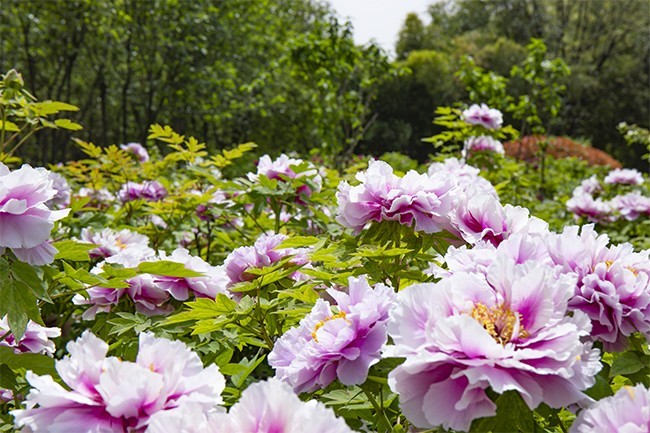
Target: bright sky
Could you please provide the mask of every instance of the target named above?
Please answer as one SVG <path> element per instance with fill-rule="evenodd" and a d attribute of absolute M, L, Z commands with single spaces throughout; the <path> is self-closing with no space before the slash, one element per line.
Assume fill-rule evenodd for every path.
<path fill-rule="evenodd" d="M 428 21 L 427 7 L 435 0 L 328 0 L 341 18 L 351 21 L 354 27 L 354 36 L 356 44 L 364 44 L 373 39 L 384 49 L 394 54 L 394 47 L 400 29 L 408 13 L 413 12 L 417 13 L 426 25 Z"/>

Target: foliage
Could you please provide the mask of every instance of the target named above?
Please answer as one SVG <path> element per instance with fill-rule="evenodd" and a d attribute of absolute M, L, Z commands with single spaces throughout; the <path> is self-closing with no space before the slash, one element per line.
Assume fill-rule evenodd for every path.
<path fill-rule="evenodd" d="M 326 5 L 310 0 L 199 2 L 111 0 L 102 2 L 82 0 L 43 3 L 9 0 L 0 11 L 0 19 L 4 24 L 0 30 L 0 69 L 19 68 L 25 76 L 26 90 L 47 99 L 70 101 L 81 109 L 74 114 L 73 121 L 88 126 L 77 137 L 104 147 L 113 143 L 142 142 L 146 141 L 148 125 L 159 123 L 171 124 L 175 129 L 200 131 L 211 150 L 226 148 L 242 142 L 255 141 L 266 151 L 281 146 L 285 151 L 324 148 L 332 158 L 345 151 L 350 152 L 374 119 L 369 103 L 376 97 L 377 87 L 394 73 L 384 53 L 377 46 L 355 47 L 349 24 L 339 23 Z M 39 140 L 40 146 L 21 149 L 23 156 L 33 161 L 54 162 L 81 156 L 77 149 L 69 147 L 69 129 L 76 124 L 60 124 L 57 131 L 38 131 L 29 141 Z"/>

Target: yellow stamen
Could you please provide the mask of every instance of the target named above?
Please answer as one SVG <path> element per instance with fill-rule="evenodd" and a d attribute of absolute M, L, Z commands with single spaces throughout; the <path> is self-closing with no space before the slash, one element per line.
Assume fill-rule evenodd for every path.
<path fill-rule="evenodd" d="M 312 338 L 318 343 L 317 332 L 325 323 L 331 320 L 339 318 L 342 318 L 346 320 L 346 322 L 350 323 L 346 318 L 346 312 L 342 311 L 325 319 L 316 324 L 311 334 Z"/>
<path fill-rule="evenodd" d="M 124 250 L 127 246 L 127 244 L 123 242 L 119 239 L 116 239 L 116 244 L 119 249 Z"/>
<path fill-rule="evenodd" d="M 487 307 L 485 304 L 477 303 L 471 313 L 471 317 L 481 324 L 491 337 L 500 344 L 504 345 L 509 342 L 515 337 L 519 339 L 526 339 L 530 334 L 525 330 L 521 324 L 522 318 L 518 312 L 514 312 L 502 304 L 495 307 Z M 515 336 L 515 328 L 518 324 L 518 334 Z"/>

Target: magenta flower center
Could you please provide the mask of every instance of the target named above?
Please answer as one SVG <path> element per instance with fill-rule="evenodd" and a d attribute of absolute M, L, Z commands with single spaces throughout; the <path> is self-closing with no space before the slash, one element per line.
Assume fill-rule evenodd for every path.
<path fill-rule="evenodd" d="M 502 304 L 495 307 L 487 307 L 485 304 L 477 303 L 471 313 L 471 317 L 481 324 L 491 337 L 500 344 L 504 345 L 509 342 L 514 338 L 525 339 L 530 335 L 521 324 L 522 318 L 520 313 L 514 312 Z"/>

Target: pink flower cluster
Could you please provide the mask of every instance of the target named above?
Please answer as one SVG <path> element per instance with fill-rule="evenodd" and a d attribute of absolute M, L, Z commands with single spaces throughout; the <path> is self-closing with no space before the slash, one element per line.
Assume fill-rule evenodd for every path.
<path fill-rule="evenodd" d="M 386 322 L 388 318 L 388 311 L 395 298 L 394 289 L 378 283 L 373 289 L 367 282 L 364 276 L 357 278 L 349 277 L 348 293 L 331 289 L 326 292 L 336 301 L 337 310 L 333 312 L 330 303 L 322 299 L 318 300 L 310 313 L 302 319 L 299 326 L 288 331 L 278 340 L 268 358 L 270 365 L 276 370 L 276 377 L 290 384 L 296 392 L 311 392 L 327 386 L 336 379 L 346 385 L 353 385 L 365 382 L 370 367 L 380 360 L 380 350 L 387 340 Z"/>
<path fill-rule="evenodd" d="M 420 174 L 411 169 L 402 179 L 394 174 L 391 166 L 382 161 L 371 160 L 367 171 L 356 174 L 356 179 L 362 184 L 352 187 L 346 181 L 340 182 L 337 193 L 338 211 L 337 221 L 347 227 L 359 232 L 371 221 L 397 221 L 404 225 L 415 225 L 415 230 L 433 233 L 451 229 L 448 214 L 452 207 L 457 191 L 454 182 L 442 173 Z"/>
<path fill-rule="evenodd" d="M 623 194 L 619 194 L 608 200 L 604 196 L 604 189 L 595 175 L 584 181 L 574 189 L 572 196 L 566 203 L 567 209 L 575 214 L 576 218 L 584 217 L 590 222 L 606 224 L 611 223 L 622 217 L 628 221 L 633 221 L 642 216 L 650 216 L 650 197 L 642 194 L 640 190 L 630 191 Z M 608 185 L 640 185 L 644 183 L 643 175 L 639 171 L 632 169 L 616 169 L 609 172 L 603 182 Z"/>
<path fill-rule="evenodd" d="M 46 204 L 55 198 L 58 192 L 53 186 L 54 181 L 47 170 L 41 169 L 35 169 L 28 165 L 24 165 L 19 169 L 10 171 L 4 164 L 0 163 L 0 254 L 4 253 L 5 248 L 10 248 L 17 258 L 32 265 L 44 265 L 52 262 L 57 251 L 48 241 L 55 222 L 67 216 L 69 209 L 59 210 L 51 210 Z"/>
<path fill-rule="evenodd" d="M 478 170 L 455 159 L 449 159 L 442 163 L 436 163 L 430 167 L 428 174 L 420 174 L 411 170 L 402 179 L 395 175 L 389 165 L 380 161 L 371 161 L 368 170 L 357 175 L 360 185 L 352 187 L 346 182 L 341 182 L 338 193 L 339 213 L 337 219 L 342 225 L 360 231 L 370 221 L 397 221 L 405 225 L 415 225 L 415 230 L 433 233 L 445 230 L 471 244 L 483 239 L 497 244 L 513 233 L 548 233 L 548 226 L 544 221 L 530 216 L 527 209 L 500 204 L 495 189 L 488 181 L 478 176 Z"/>
<path fill-rule="evenodd" d="M 585 225 L 581 230 L 576 226 L 568 227 L 560 234 L 551 234 L 545 241 L 552 264 L 558 267 L 562 273 L 578 275 L 569 306 L 572 310 L 585 312 L 592 322 L 591 338 L 603 342 L 606 350 L 623 350 L 627 344 L 627 337 L 638 331 L 650 342 L 650 250 L 635 253 L 631 244 L 608 246 L 609 238 L 605 235 L 598 235 L 594 230 L 592 225 Z"/>
<path fill-rule="evenodd" d="M 15 353 L 35 353 L 46 354 L 52 356 L 55 350 L 55 343 L 49 339 L 61 336 L 61 329 L 57 327 L 45 327 L 29 320 L 23 335 L 19 340 L 16 340 L 10 329 L 6 316 L 0 319 L 0 337 L 4 338 L 0 342 L 0 346 L 12 347 Z"/>
<path fill-rule="evenodd" d="M 108 345 L 90 332 L 86 330 L 81 337 L 67 345 L 69 355 L 56 362 L 56 370 L 68 389 L 55 382 L 51 376 L 39 376 L 29 371 L 26 377 L 32 388 L 26 399 L 26 409 L 12 411 L 16 428 L 26 428 L 29 432 L 52 431 L 122 433 L 144 431 L 153 417 L 163 412 L 172 410 L 183 404 L 195 404 L 207 411 L 222 402 L 220 395 L 225 386 L 225 380 L 215 365 L 204 368 L 200 358 L 183 343 L 155 337 L 150 333 L 142 333 L 139 338 L 139 350 L 135 362 L 124 361 L 115 357 L 107 357 Z"/>
<path fill-rule="evenodd" d="M 168 195 L 167 191 L 161 183 L 155 180 L 150 181 L 145 181 L 142 183 L 128 182 L 124 183 L 118 193 L 119 199 L 123 202 L 127 202 L 139 199 L 143 199 L 147 201 L 159 201 Z"/>
<path fill-rule="evenodd" d="M 462 112 L 461 119 L 472 125 L 479 125 L 489 129 L 499 129 L 503 122 L 503 115 L 499 110 L 490 108 L 485 104 L 474 104 Z"/>
<path fill-rule="evenodd" d="M 174 310 L 170 302 L 172 298 L 183 301 L 187 300 L 190 296 L 215 298 L 218 293 L 228 294 L 226 287 L 228 280 L 223 267 L 210 265 L 199 257 L 190 255 L 188 251 L 183 248 L 178 248 L 168 257 L 163 251 L 157 256 L 151 248 L 145 247 L 137 249 L 126 250 L 118 254 L 109 257 L 95 268 L 92 272 L 99 274 L 104 264 L 116 264 L 133 268 L 146 261 L 165 260 L 183 264 L 187 269 L 199 272 L 203 276 L 193 277 L 174 277 L 144 274 L 140 274 L 127 280 L 128 288 L 114 288 L 94 287 L 87 289 L 88 299 L 81 295 L 76 295 L 72 301 L 77 305 L 91 305 L 81 316 L 87 320 L 93 319 L 97 313 L 108 312 L 125 296 L 134 302 L 137 311 L 148 316 L 154 315 L 167 314 Z"/>
<path fill-rule="evenodd" d="M 604 398 L 596 403 L 588 409 L 582 411 L 571 426 L 570 433 L 609 433 L 613 432 L 630 433 L 644 433 L 650 431 L 650 390 L 641 385 L 635 387 L 625 386 L 613 396 Z"/>
<path fill-rule="evenodd" d="M 625 349 L 629 335 L 639 331 L 650 342 L 650 251 L 634 252 L 630 243 L 610 247 L 608 236 L 595 233 L 592 225 L 586 225 L 581 230 L 576 226 L 568 227 L 561 233 L 514 234 L 497 246 L 484 241 L 480 242 L 471 249 L 451 247 L 444 258 L 446 268 L 432 266 L 431 273 L 442 278 L 458 273 L 467 272 L 485 274 L 492 263 L 499 260 L 505 260 L 518 265 L 527 263 L 552 268 L 557 278 L 564 276 L 575 278 L 568 303 L 569 310 L 584 312 L 591 322 L 590 339 L 602 342 L 608 351 Z"/>
<path fill-rule="evenodd" d="M 241 282 L 253 280 L 256 276 L 247 272 L 248 269 L 267 267 L 276 263 L 289 256 L 293 256 L 291 262 L 296 265 L 302 265 L 307 264 L 309 260 L 307 256 L 308 249 L 304 248 L 295 249 L 293 248 L 277 248 L 283 241 L 287 239 L 287 235 L 279 234 L 269 235 L 263 234 L 256 241 L 253 246 L 247 246 L 239 247 L 232 251 L 224 261 L 225 272 L 229 281 L 225 286 L 230 287 Z M 302 274 L 296 272 L 291 276 L 296 280 L 300 280 L 304 278 Z"/>
<path fill-rule="evenodd" d="M 483 272 L 456 272 L 437 283 L 416 284 L 398 292 L 396 306 L 390 312 L 388 331 L 394 343 L 385 348 L 383 356 L 405 358 L 404 362 L 389 374 L 388 381 L 392 390 L 400 395 L 400 406 L 405 416 L 417 427 L 428 429 L 440 426 L 446 429 L 467 430 L 474 419 L 496 415 L 496 406 L 486 393 L 487 387 L 498 394 L 516 390 L 531 409 L 542 403 L 558 408 L 589 399 L 583 392 L 595 383 L 594 375 L 601 369 L 598 350 L 584 340 L 591 328 L 588 318 L 578 310 L 568 315 L 568 304 L 575 278 L 567 275 L 557 278 L 552 267 L 539 265 L 531 262 L 518 264 L 502 256 L 488 265 Z"/>

